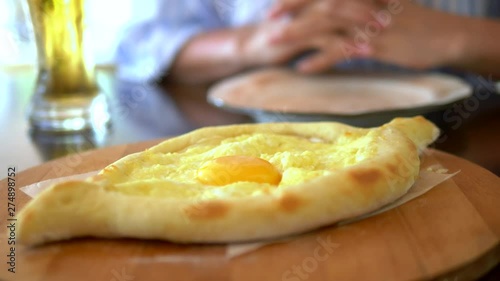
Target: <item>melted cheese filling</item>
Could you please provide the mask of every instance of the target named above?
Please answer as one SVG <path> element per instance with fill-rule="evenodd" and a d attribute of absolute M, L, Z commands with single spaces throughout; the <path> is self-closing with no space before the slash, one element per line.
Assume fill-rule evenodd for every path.
<path fill-rule="evenodd" d="M 311 139 L 299 136 L 265 133 L 239 136 L 225 139 L 217 138 L 206 139 L 181 151 L 165 153 L 154 153 L 150 151 L 144 151 L 140 159 L 124 163 L 123 169 L 105 169 L 106 174 L 119 173 L 119 175 L 111 175 L 112 183 L 107 189 L 131 195 L 142 195 L 158 197 L 189 197 L 208 198 L 234 196 L 248 196 L 271 192 L 278 188 L 300 184 L 318 177 L 330 174 L 335 170 L 350 166 L 373 156 L 377 153 L 376 146 L 369 144 L 374 141 L 370 133 L 349 132 L 332 141 L 328 141 L 315 138 Z M 202 172 L 209 178 L 224 178 L 224 167 L 217 166 L 212 169 L 209 163 L 215 159 L 228 156 L 251 157 L 267 161 L 273 167 L 259 167 L 255 168 L 261 173 L 274 173 L 273 170 L 280 172 L 279 184 L 274 174 L 267 175 L 274 184 L 251 181 L 245 181 L 250 173 L 243 172 L 248 168 L 248 163 L 242 164 L 241 175 L 233 173 L 228 169 L 228 174 L 241 179 L 221 184 L 210 184 L 210 180 L 204 182 L 199 176 Z"/>

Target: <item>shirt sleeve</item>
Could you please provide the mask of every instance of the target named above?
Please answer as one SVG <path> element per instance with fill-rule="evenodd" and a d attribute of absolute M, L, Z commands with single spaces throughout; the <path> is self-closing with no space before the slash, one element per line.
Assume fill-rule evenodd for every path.
<path fill-rule="evenodd" d="M 139 82 L 145 82 L 166 74 L 179 51 L 188 40 L 195 35 L 201 32 L 222 27 L 223 23 L 211 3 L 213 1 L 199 0 L 160 0 L 157 14 L 153 18 L 137 24 L 128 29 L 124 34 L 118 45 L 116 55 L 116 60 L 118 67 L 118 77 L 125 80 Z"/>

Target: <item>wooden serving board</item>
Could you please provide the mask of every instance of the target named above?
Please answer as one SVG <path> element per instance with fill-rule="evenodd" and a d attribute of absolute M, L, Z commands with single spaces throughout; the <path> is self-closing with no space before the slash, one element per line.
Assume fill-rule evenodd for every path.
<path fill-rule="evenodd" d="M 433 149 L 424 155 L 424 165 L 439 163 L 451 171 L 462 170 L 459 174 L 420 197 L 385 213 L 342 227 L 331 226 L 311 232 L 286 242 L 268 245 L 232 259 L 226 258 L 226 245 L 180 245 L 159 241 L 144 241 L 129 239 L 81 239 L 51 244 L 31 249 L 16 245 L 16 273 L 8 272 L 7 255 L 9 251 L 7 241 L 7 180 L 1 180 L 1 218 L 0 247 L 2 259 L 0 271 L 0 280 L 51 280 L 55 281 L 82 280 L 126 281 L 139 280 L 338 280 L 388 281 L 395 280 L 469 280 L 477 277 L 498 264 L 500 256 L 500 179 L 481 167 L 451 155 Z M 152 141 L 113 147 L 83 153 L 48 162 L 40 166 L 16 174 L 16 188 L 44 180 L 100 169 L 126 155 L 146 148 L 160 141 Z M 16 196 L 16 213 L 31 199 L 18 188 Z"/>

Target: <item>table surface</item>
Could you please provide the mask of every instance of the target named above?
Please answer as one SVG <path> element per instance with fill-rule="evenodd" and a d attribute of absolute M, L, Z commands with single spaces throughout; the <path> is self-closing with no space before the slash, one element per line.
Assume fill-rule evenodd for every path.
<path fill-rule="evenodd" d="M 98 83 L 110 101 L 112 124 L 109 129 L 86 134 L 58 136 L 36 133 L 29 130 L 26 114 L 33 88 L 36 74 L 34 69 L 27 68 L 4 71 L 0 71 L 0 118 L 2 146 L 0 148 L 0 163 L 3 167 L 14 166 L 21 171 L 59 157 L 70 154 L 76 155 L 83 151 L 97 148 L 163 138 L 184 133 L 196 128 L 205 126 L 252 122 L 249 117 L 219 110 L 206 103 L 205 98 L 207 85 L 193 86 L 163 84 L 159 85 L 137 84 L 115 80 L 111 71 L 98 71 Z M 452 127 L 447 124 L 444 112 L 436 112 L 427 116 L 442 128 L 447 138 L 435 145 L 436 148 L 466 159 L 500 175 L 500 113 L 500 96 L 493 94 L 485 100 L 481 99 L 478 108 L 472 111 L 460 112 L 460 126 Z M 75 157 L 64 166 L 70 169 L 82 165 L 79 157 Z M 483 280 L 498 280 L 500 270 L 498 267 L 488 276 Z M 60 175 L 67 171 L 59 171 Z"/>

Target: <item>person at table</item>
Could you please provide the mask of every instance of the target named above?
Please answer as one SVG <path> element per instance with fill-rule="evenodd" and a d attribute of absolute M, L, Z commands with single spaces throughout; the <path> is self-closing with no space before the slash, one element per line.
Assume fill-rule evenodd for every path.
<path fill-rule="evenodd" d="M 447 67 L 464 71 L 500 77 L 500 31 L 500 21 L 490 18 L 500 15 L 500 1 L 476 0 L 412 1 L 406 0 L 243 0 L 162 0 L 156 17 L 131 29 L 120 45 L 117 53 L 121 77 L 132 80 L 144 81 L 164 76 L 174 80 L 190 83 L 210 82 L 237 73 L 246 69 L 284 64 L 309 51 L 314 50 L 294 65 L 296 70 L 303 73 L 317 73 L 330 69 L 333 65 L 360 68 L 394 68 L 394 65 L 410 69 L 427 69 Z"/>

